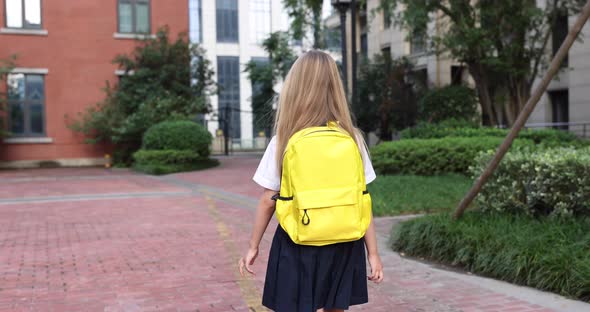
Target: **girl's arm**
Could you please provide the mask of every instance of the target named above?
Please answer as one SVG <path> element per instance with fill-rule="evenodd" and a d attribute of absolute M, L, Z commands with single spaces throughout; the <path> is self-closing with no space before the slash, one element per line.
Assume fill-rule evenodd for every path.
<path fill-rule="evenodd" d="M 373 217 L 366 232 L 365 237 L 365 243 L 367 251 L 367 256 L 371 269 L 371 274 L 368 279 L 376 283 L 380 283 L 383 279 L 383 268 L 381 260 L 378 251 L 376 234 Z"/>
<path fill-rule="evenodd" d="M 254 273 L 250 266 L 253 265 L 258 254 L 259 244 L 266 229 L 275 210 L 275 206 L 276 202 L 270 198 L 278 192 L 269 189 L 265 189 L 261 197 L 260 197 L 256 212 L 254 225 L 248 249 L 245 256 L 240 259 L 239 264 L 239 269 L 242 276 L 244 276 L 244 269 L 253 275 Z"/>

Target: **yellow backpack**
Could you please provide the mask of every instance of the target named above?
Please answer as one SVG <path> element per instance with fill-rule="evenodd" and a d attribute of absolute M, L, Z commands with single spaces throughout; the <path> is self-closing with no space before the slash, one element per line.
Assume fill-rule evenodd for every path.
<path fill-rule="evenodd" d="M 334 123 L 330 123 L 326 126 L 306 128 L 294 134 L 288 142 L 283 159 L 280 193 L 272 197 L 276 200 L 276 216 L 281 226 L 296 244 L 319 246 L 357 240 L 363 237 L 371 220 L 371 199 L 366 187 L 363 164 L 358 146 L 349 134 Z"/>

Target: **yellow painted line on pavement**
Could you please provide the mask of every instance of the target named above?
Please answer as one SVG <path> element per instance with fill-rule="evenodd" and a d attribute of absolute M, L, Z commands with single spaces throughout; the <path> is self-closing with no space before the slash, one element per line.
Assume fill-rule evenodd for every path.
<path fill-rule="evenodd" d="M 268 310 L 261 305 L 261 295 L 256 288 L 253 281 L 250 279 L 242 277 L 239 273 L 238 268 L 238 262 L 240 258 L 240 252 L 232 239 L 231 234 L 229 229 L 222 219 L 219 210 L 214 201 L 208 194 L 205 197 L 208 203 L 208 209 L 209 213 L 216 223 L 218 235 L 222 238 L 226 251 L 228 252 L 231 259 L 231 263 L 236 265 L 232 269 L 236 278 L 237 283 L 240 289 L 241 295 L 244 300 L 251 311 L 266 311 Z"/>

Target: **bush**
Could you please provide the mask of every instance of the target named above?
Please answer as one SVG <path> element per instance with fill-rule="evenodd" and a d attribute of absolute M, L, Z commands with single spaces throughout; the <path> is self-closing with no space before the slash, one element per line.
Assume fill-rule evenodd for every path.
<path fill-rule="evenodd" d="M 438 124 L 422 123 L 413 128 L 404 129 L 400 134 L 402 139 L 425 139 L 449 137 L 480 137 L 485 136 L 506 137 L 510 129 L 503 129 L 487 127 L 476 127 L 470 126 L 468 122 L 462 123 L 459 121 L 448 121 Z M 527 129 L 520 132 L 518 138 L 532 140 L 534 143 L 543 147 L 549 147 L 572 146 L 577 147 L 588 146 L 590 143 L 584 140 L 579 139 L 571 132 L 553 129 Z"/>
<path fill-rule="evenodd" d="M 491 215 L 479 212 L 469 212 L 461 219 L 455 222 L 446 214 L 426 216 L 405 222 L 394 227 L 391 242 L 393 249 L 403 252 L 410 256 L 422 257 L 439 262 L 462 267 L 471 272 L 518 284 L 529 286 L 586 301 L 590 301 L 590 233 L 590 219 L 559 220 L 544 218 L 538 220 L 523 216 L 499 214 Z"/>
<path fill-rule="evenodd" d="M 143 149 L 134 153 L 133 157 L 135 161 L 134 166 L 136 170 L 151 174 L 165 174 L 177 172 L 198 170 L 213 167 L 220 163 L 216 160 L 203 157 L 191 150 L 143 150 Z"/>
<path fill-rule="evenodd" d="M 430 90 L 421 98 L 418 104 L 419 119 L 431 122 L 439 122 L 451 118 L 457 118 L 467 120 L 477 120 L 479 114 L 477 110 L 478 102 L 474 89 L 464 86 L 457 86 L 452 85 L 444 87 Z"/>
<path fill-rule="evenodd" d="M 207 158 L 210 154 L 210 145 L 212 141 L 212 136 L 204 126 L 191 121 L 184 120 L 180 121 L 168 121 L 157 124 L 149 128 L 144 135 L 142 148 L 146 150 L 167 150 L 190 151 L 196 152 L 196 157 Z"/>
<path fill-rule="evenodd" d="M 119 68 L 127 72 L 133 71 L 133 75 L 126 75 L 114 87 L 107 83 L 104 89 L 106 94 L 105 99 L 75 116 L 66 116 L 69 128 L 85 135 L 87 143 L 109 142 L 114 143 L 118 152 L 114 162 L 130 164 L 132 160 L 132 154 L 141 147 L 143 135 L 150 126 L 166 120 L 185 118 L 191 118 L 198 114 L 210 112 L 209 97 L 215 93 L 214 71 L 204 49 L 198 45 L 192 45 L 186 34 L 171 35 L 167 27 L 158 29 L 155 38 L 139 41 L 132 53 L 117 55 L 113 61 Z M 198 58 L 199 62 L 192 62 Z"/>
<path fill-rule="evenodd" d="M 396 175 L 381 175 L 373 182 L 367 185 L 372 197 L 372 210 L 375 216 L 390 215 L 396 215 L 416 213 L 435 212 L 450 211 L 455 208 L 459 201 L 468 190 L 472 183 L 471 179 L 461 175 L 426 176 Z"/>
<path fill-rule="evenodd" d="M 590 148 L 578 150 L 572 149 L 560 148 L 534 152 L 520 151 L 508 153 L 498 167 L 493 176 L 483 188 L 477 200 L 481 209 L 485 211 L 494 211 L 516 213 L 524 213 L 532 215 L 576 216 L 584 215 L 590 216 Z M 480 175 L 493 155 L 489 152 L 478 157 L 476 164 L 471 170 L 474 176 Z"/>
<path fill-rule="evenodd" d="M 467 174 L 469 167 L 473 165 L 480 152 L 490 150 L 495 150 L 500 144 L 503 138 L 495 137 L 480 137 L 472 138 L 450 137 L 438 139 L 413 139 L 388 142 L 380 144 L 371 149 L 373 165 L 376 171 L 382 174 L 400 174 L 433 175 L 448 173 L 456 173 Z M 514 142 L 514 147 L 532 146 L 532 141 L 519 139 Z"/>

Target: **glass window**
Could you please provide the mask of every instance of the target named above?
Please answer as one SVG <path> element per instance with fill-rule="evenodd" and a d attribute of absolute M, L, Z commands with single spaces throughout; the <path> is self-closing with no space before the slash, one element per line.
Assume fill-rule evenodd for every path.
<path fill-rule="evenodd" d="M 220 42 L 238 42 L 238 4 L 237 0 L 216 0 L 216 19 L 217 41 Z"/>
<path fill-rule="evenodd" d="M 392 17 L 390 11 L 386 9 L 384 9 L 383 12 L 383 29 L 387 29 L 391 27 L 391 23 Z"/>
<path fill-rule="evenodd" d="M 42 20 L 41 13 L 41 0 L 5 0 L 6 27 L 13 28 L 40 29 Z"/>
<path fill-rule="evenodd" d="M 201 0 L 189 0 L 189 22 L 190 34 L 191 42 L 196 43 L 202 43 L 202 19 Z"/>
<path fill-rule="evenodd" d="M 123 33 L 150 33 L 150 4 L 149 0 L 118 0 L 118 32 Z"/>
<path fill-rule="evenodd" d="M 555 55 L 561 46 L 561 45 L 566 38 L 568 34 L 569 29 L 567 12 L 563 13 L 559 12 L 556 16 L 552 26 L 552 47 L 553 56 Z M 561 65 L 563 67 L 568 67 L 568 56 L 567 54 Z"/>
<path fill-rule="evenodd" d="M 8 75 L 7 80 L 9 119 L 9 130 L 13 136 L 43 136 L 45 133 L 45 124 L 44 109 L 45 95 L 44 76 L 40 75 L 28 75 L 17 73 Z"/>
<path fill-rule="evenodd" d="M 413 54 L 417 54 L 426 52 L 426 37 L 424 33 L 415 32 L 411 34 L 410 49 L 410 53 Z"/>
<path fill-rule="evenodd" d="M 239 57 L 219 56 L 217 59 L 217 67 L 219 91 L 218 96 L 218 114 L 220 122 L 220 127 L 229 133 L 230 138 L 241 138 L 240 105 L 240 82 Z"/>
<path fill-rule="evenodd" d="M 260 44 L 265 39 L 266 39 L 271 31 L 271 4 L 270 0 L 249 0 L 250 10 L 250 25 L 254 32 L 254 39 L 256 43 Z"/>

